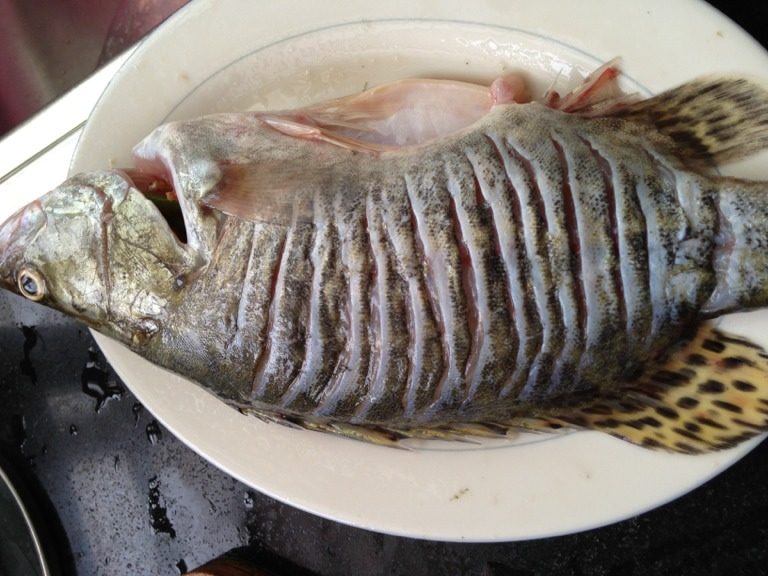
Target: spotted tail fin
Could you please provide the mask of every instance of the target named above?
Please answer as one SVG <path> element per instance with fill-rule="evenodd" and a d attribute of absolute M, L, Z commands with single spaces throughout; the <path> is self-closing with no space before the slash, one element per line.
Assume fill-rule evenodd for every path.
<path fill-rule="evenodd" d="M 692 81 L 648 99 L 629 104 L 610 115 L 649 124 L 672 140 L 676 146 L 676 152 L 681 159 L 691 164 L 716 165 L 743 158 L 768 147 L 768 91 L 754 81 L 743 78 L 726 77 L 707 77 Z"/>

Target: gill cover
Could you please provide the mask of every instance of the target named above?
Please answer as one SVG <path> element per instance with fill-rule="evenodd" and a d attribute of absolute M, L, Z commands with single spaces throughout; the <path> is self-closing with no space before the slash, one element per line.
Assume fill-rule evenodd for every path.
<path fill-rule="evenodd" d="M 75 176 L 15 214 L 0 227 L 0 278 L 4 287 L 77 318 L 95 329 L 124 341 L 134 341 L 155 332 L 162 318 L 176 279 L 189 261 L 185 247 L 179 243 L 158 211 L 133 185 L 122 172 L 106 171 Z"/>

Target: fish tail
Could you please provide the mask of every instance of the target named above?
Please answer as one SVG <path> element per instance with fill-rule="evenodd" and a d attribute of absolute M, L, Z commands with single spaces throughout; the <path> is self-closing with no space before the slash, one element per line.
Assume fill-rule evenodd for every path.
<path fill-rule="evenodd" d="M 673 152 L 685 163 L 694 166 L 710 167 L 744 158 L 768 147 L 768 90 L 754 81 L 745 78 L 727 77 L 706 77 L 692 81 L 648 99 L 633 103 L 619 109 L 610 115 L 648 124 L 671 140 L 674 146 Z"/>
<path fill-rule="evenodd" d="M 645 447 L 692 454 L 726 449 L 768 430 L 768 354 L 759 346 L 747 340 L 723 333 L 704 323 L 694 335 L 681 341 L 665 360 L 615 394 L 575 408 L 563 409 L 561 414 L 521 420 L 518 425 L 535 430 L 574 428 L 598 430 Z"/>
<path fill-rule="evenodd" d="M 755 182 L 730 178 L 720 178 L 716 200 L 719 222 L 716 236 L 713 261 L 716 285 L 709 299 L 701 309 L 704 316 L 716 316 L 732 311 L 768 306 L 768 185 L 763 182 Z"/>

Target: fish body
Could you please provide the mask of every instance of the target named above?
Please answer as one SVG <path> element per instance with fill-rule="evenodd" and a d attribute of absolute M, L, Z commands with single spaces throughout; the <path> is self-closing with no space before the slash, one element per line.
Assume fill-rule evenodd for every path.
<path fill-rule="evenodd" d="M 110 171 L 79 175 L 12 217 L 0 230 L 0 279 L 28 297 L 44 300 L 120 340 L 151 361 L 198 382 L 234 406 L 262 417 L 379 441 L 403 436 L 502 433 L 511 427 L 597 427 L 639 443 L 690 452 L 723 447 L 765 428 L 765 402 L 739 397 L 742 424 L 719 424 L 730 433 L 711 436 L 694 422 L 685 429 L 679 408 L 700 400 L 700 388 L 717 373 L 735 381 L 766 380 L 765 360 L 754 345 L 698 328 L 703 319 L 734 310 L 764 306 L 768 300 L 764 247 L 768 241 L 768 184 L 715 176 L 711 165 L 761 148 L 768 101 L 764 92 L 743 81 L 706 80 L 643 101 L 602 104 L 565 97 L 572 110 L 539 103 L 498 102 L 497 94 L 471 93 L 474 110 L 465 127 L 404 144 L 370 137 L 371 124 L 359 120 L 362 99 L 287 113 L 222 114 L 159 127 L 136 148 L 137 170 L 169 181 L 183 214 L 186 236 L 182 242 L 136 184 L 133 173 Z M 723 362 L 723 351 L 730 346 L 744 362 Z M 713 421 L 723 409 L 688 416 Z M 745 368 L 755 372 L 746 380 L 737 378 Z M 695 123 L 684 119 L 698 110 Z"/>

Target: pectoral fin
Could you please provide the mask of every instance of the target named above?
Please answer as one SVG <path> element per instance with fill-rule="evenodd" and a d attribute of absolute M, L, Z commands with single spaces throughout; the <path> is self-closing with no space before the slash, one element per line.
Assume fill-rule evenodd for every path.
<path fill-rule="evenodd" d="M 314 122 L 311 118 L 294 115 L 270 115 L 264 117 L 263 121 L 272 128 L 288 136 L 329 143 L 342 148 L 360 152 L 364 151 L 377 152 L 394 149 L 394 147 L 379 144 L 362 139 L 348 136 L 345 132 L 354 131 L 343 126 L 321 125 Z"/>
<path fill-rule="evenodd" d="M 323 174 L 309 172 L 300 163 L 272 161 L 237 165 L 221 165 L 221 177 L 215 188 L 200 200 L 201 205 L 244 220 L 289 226 L 293 221 L 308 222 L 312 220 L 312 194 Z"/>

